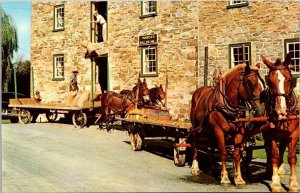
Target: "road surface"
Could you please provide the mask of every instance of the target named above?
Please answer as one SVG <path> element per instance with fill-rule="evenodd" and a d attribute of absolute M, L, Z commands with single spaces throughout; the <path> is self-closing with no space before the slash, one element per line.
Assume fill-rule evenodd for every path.
<path fill-rule="evenodd" d="M 130 149 L 129 138 L 128 134 L 124 131 L 116 130 L 109 132 L 105 130 L 99 130 L 97 126 L 81 129 L 76 128 L 72 125 L 58 123 L 36 123 L 27 125 L 17 124 L 2 124 L 2 192 L 115 192 L 119 191 L 130 192 L 200 192 L 211 191 L 222 192 L 226 191 L 233 192 L 269 192 L 269 180 L 265 179 L 263 171 L 265 164 L 260 162 L 254 162 L 251 166 L 251 174 L 247 181 L 247 186 L 243 189 L 237 189 L 233 186 L 227 187 L 221 187 L 218 183 L 218 177 L 203 173 L 197 177 L 191 176 L 191 170 L 188 166 L 184 167 L 177 167 L 173 164 L 172 155 L 172 148 L 161 142 L 157 143 L 152 140 L 147 141 L 146 150 L 135 152 Z M 288 187 L 288 175 L 282 183 Z M 228 170 L 232 170 L 230 166 Z"/>

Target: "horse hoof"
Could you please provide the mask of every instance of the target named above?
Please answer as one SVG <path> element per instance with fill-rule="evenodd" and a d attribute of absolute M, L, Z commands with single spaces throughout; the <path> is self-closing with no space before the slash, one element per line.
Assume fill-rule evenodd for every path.
<path fill-rule="evenodd" d="M 289 192 L 299 192 L 299 187 L 297 186 L 290 186 L 289 188 Z"/>
<path fill-rule="evenodd" d="M 222 182 L 220 183 L 222 187 L 227 187 L 231 186 L 231 183 L 229 182 Z"/>
<path fill-rule="evenodd" d="M 284 192 L 284 189 L 280 186 L 281 187 L 277 186 L 279 187 L 274 187 L 272 188 L 272 192 Z"/>
<path fill-rule="evenodd" d="M 197 176 L 200 175 L 200 171 L 198 170 L 192 170 L 191 172 L 193 176 Z"/>
<path fill-rule="evenodd" d="M 246 187 L 246 183 L 242 184 L 236 184 L 236 188 L 239 189 L 244 189 Z"/>

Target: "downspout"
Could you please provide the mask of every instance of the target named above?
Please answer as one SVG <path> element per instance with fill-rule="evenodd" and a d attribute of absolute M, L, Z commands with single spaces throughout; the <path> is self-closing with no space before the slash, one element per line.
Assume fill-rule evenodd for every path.
<path fill-rule="evenodd" d="M 32 76 L 31 81 L 32 79 L 32 98 L 34 98 L 34 70 L 32 66 L 31 68 L 31 72 Z"/>

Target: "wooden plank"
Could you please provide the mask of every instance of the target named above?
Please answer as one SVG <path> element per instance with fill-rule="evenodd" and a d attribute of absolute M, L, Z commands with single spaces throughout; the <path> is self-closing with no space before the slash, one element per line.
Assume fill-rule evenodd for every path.
<path fill-rule="evenodd" d="M 9 104 L 12 105 L 16 105 L 31 104 L 36 104 L 39 103 L 35 100 L 37 99 L 31 98 L 16 98 L 18 99 L 13 98 L 11 99 L 9 99 Z"/>
<path fill-rule="evenodd" d="M 141 118 L 137 119 L 131 118 L 116 118 L 119 120 L 134 123 L 148 124 L 153 125 L 159 126 L 170 127 L 181 129 L 185 129 L 190 130 L 191 126 L 191 124 L 187 122 L 175 121 L 167 121 L 169 122 L 163 121 L 152 120 Z"/>
<path fill-rule="evenodd" d="M 82 107 L 72 106 L 68 106 L 64 103 L 45 103 L 27 104 L 19 104 L 13 105 L 15 104 L 9 104 L 9 107 L 23 108 L 32 109 L 45 109 L 62 110 L 80 110 L 92 108 L 92 102 L 88 103 L 86 103 L 86 106 Z M 99 101 L 100 102 L 96 101 L 94 105 L 94 108 L 98 108 L 101 107 L 101 102 Z"/>

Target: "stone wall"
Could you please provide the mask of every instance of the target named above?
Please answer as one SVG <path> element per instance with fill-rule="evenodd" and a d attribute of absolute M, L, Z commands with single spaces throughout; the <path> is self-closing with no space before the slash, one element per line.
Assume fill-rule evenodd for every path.
<path fill-rule="evenodd" d="M 50 101 L 61 102 L 65 101 L 65 94 L 68 90 L 68 86 L 73 69 L 77 68 L 79 71 L 78 79 L 80 90 L 83 91 L 91 89 L 91 62 L 85 59 L 84 56 L 85 51 L 80 44 L 83 40 L 88 39 L 90 35 L 89 23 L 90 19 L 90 3 L 70 2 L 64 2 L 65 8 L 65 27 L 64 31 L 53 32 L 54 13 L 54 6 L 62 4 L 61 2 L 32 2 L 32 18 L 31 53 L 31 62 L 34 72 L 34 89 L 40 91 L 44 101 L 46 102 Z M 64 80 L 60 81 L 53 81 L 53 54 L 64 54 L 64 63 L 65 67 L 64 72 Z M 86 11 L 80 11 L 80 15 L 78 10 L 84 10 Z"/>
<path fill-rule="evenodd" d="M 227 9 L 228 2 L 223 1 L 215 2 L 203 1 L 199 2 L 198 6 L 199 24 L 199 51 L 200 73 L 200 77 L 203 77 L 204 61 L 204 47 L 208 45 L 209 67 L 209 74 L 212 75 L 215 66 L 220 66 L 223 68 L 223 72 L 229 68 L 229 44 L 251 42 L 251 54 L 252 64 L 256 64 L 258 62 L 263 63 L 260 57 L 261 54 L 266 56 L 269 60 L 274 61 L 278 58 L 284 59 L 284 40 L 287 39 L 299 38 L 299 2 L 295 1 L 278 1 L 268 0 L 266 1 L 250 1 L 249 6 L 237 8 Z M 261 75 L 266 74 L 267 68 L 263 65 L 264 70 L 261 70 Z M 200 78 L 200 85 L 203 85 L 203 78 Z"/>
<path fill-rule="evenodd" d="M 208 53 L 209 71 L 208 80 L 212 80 L 212 75 L 216 66 L 221 66 L 224 73 L 229 67 L 229 44 L 251 42 L 252 56 L 252 65 L 261 62 L 260 54 L 264 55 L 272 61 L 283 57 L 284 51 L 284 39 L 299 38 L 299 3 L 295 1 L 249 1 L 249 6 L 231 9 L 227 9 L 228 2 L 222 1 L 157 1 L 158 16 L 140 19 L 141 5 L 139 1 L 127 2 L 108 2 L 108 40 L 105 45 L 108 54 L 110 90 L 118 92 L 123 89 L 131 89 L 137 81 L 138 74 L 141 70 L 141 51 L 139 46 L 138 37 L 153 34 L 158 34 L 158 77 L 146 77 L 148 85 L 151 89 L 156 84 L 164 84 L 168 75 L 168 106 L 174 119 L 182 119 L 189 118 L 190 104 L 192 94 L 196 88 L 203 85 L 204 70 L 204 47 L 208 46 Z M 41 90 L 41 95 L 52 101 L 59 101 L 63 100 L 74 63 L 79 69 L 79 83 L 81 90 L 91 90 L 91 61 L 84 58 L 85 49 L 80 46 L 81 40 L 88 40 L 90 36 L 90 2 L 65 2 L 65 31 L 53 32 L 53 6 L 60 3 L 51 2 L 43 3 L 32 2 L 32 38 L 31 57 L 35 80 L 35 89 Z M 65 53 L 65 81 L 52 81 L 53 75 L 53 54 L 60 54 Z M 267 70 L 261 70 L 262 75 Z"/>
<path fill-rule="evenodd" d="M 191 93 L 196 87 L 197 57 L 198 53 L 197 49 L 198 35 L 197 3 L 189 1 L 181 2 L 164 2 L 158 2 L 158 15 L 155 17 L 140 19 L 140 2 L 124 2 L 120 3 L 114 2 L 109 2 L 108 22 L 109 26 L 108 28 L 109 32 L 108 39 L 110 43 L 110 49 L 108 58 L 110 67 L 111 89 L 117 91 L 124 89 L 132 88 L 137 81 L 138 74 L 141 70 L 141 52 L 138 46 L 138 37 L 151 34 L 158 34 L 158 56 L 158 77 L 146 77 L 149 89 L 162 83 L 165 87 L 166 77 L 168 75 L 168 106 L 175 119 L 179 118 L 183 119 L 189 116 Z"/>

